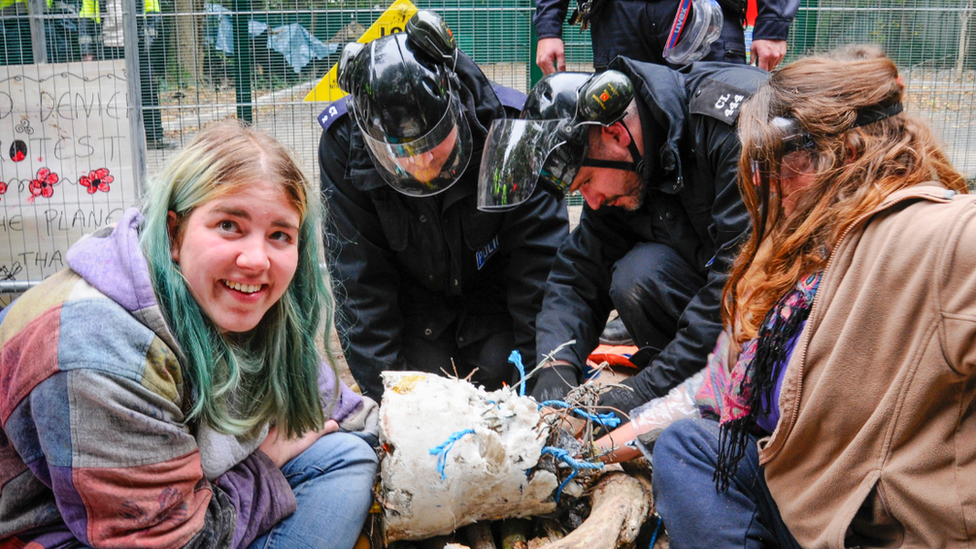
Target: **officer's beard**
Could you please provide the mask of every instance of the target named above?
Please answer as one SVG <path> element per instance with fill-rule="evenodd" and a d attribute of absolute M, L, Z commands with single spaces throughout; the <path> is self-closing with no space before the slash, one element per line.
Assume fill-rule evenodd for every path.
<path fill-rule="evenodd" d="M 636 211 L 642 208 L 647 192 L 647 185 L 639 173 L 626 171 L 622 182 L 623 186 L 622 192 L 613 200 L 618 202 L 620 207 L 628 211 Z"/>

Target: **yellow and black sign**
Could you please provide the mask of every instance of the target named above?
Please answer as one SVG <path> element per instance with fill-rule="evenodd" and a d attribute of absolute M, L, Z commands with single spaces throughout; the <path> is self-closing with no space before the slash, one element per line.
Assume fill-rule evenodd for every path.
<path fill-rule="evenodd" d="M 407 22 L 419 9 L 408 0 L 396 0 L 369 28 L 358 40 L 359 43 L 367 43 L 377 38 L 403 31 Z M 332 67 L 319 83 L 302 100 L 307 102 L 322 101 L 334 101 L 346 95 L 337 85 L 337 65 Z"/>

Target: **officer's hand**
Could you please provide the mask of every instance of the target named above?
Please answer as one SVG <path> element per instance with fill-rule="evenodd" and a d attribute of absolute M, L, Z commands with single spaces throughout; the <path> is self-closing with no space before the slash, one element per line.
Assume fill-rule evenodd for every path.
<path fill-rule="evenodd" d="M 530 394 L 537 402 L 541 403 L 550 400 L 562 400 L 570 390 L 579 385 L 579 369 L 564 361 L 554 361 L 553 363 L 545 367 L 537 374 L 537 378 Z"/>
<path fill-rule="evenodd" d="M 759 67 L 768 71 L 773 71 L 783 59 L 787 50 L 787 42 L 784 40 L 753 40 L 751 47 L 751 55 Z"/>
<path fill-rule="evenodd" d="M 648 401 L 649 399 L 641 396 L 633 389 L 636 376 L 627 379 L 620 383 L 623 387 L 615 387 L 609 391 L 600 395 L 599 405 L 605 408 L 600 411 L 605 412 L 611 411 L 616 414 L 618 418 L 625 422 L 630 420 L 624 414 L 629 414 L 634 409 Z"/>
<path fill-rule="evenodd" d="M 554 37 L 539 39 L 537 45 L 537 55 L 536 62 L 544 74 L 547 75 L 554 72 L 566 70 L 564 42 L 561 38 Z"/>

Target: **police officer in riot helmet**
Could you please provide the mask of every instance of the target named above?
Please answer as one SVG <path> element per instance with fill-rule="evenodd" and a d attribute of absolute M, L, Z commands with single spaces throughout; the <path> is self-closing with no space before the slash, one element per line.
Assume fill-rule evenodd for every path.
<path fill-rule="evenodd" d="M 569 231 L 565 208 L 554 195 L 539 192 L 508 212 L 484 212 L 477 209 L 477 177 L 483 144 L 493 121 L 517 115 L 525 95 L 490 82 L 468 56 L 456 49 L 452 33 L 437 14 L 422 9 L 408 21 L 405 32 L 346 46 L 339 62 L 338 83 L 349 96 L 334 103 L 319 116 L 324 129 L 319 149 L 322 184 L 330 220 L 325 241 L 333 257 L 330 264 L 338 284 L 338 329 L 349 368 L 364 394 L 377 398 L 382 395 L 381 372 L 387 370 L 417 370 L 471 377 L 492 390 L 518 379 L 509 357 L 515 349 L 529 363 L 535 358 L 535 317 L 540 310 L 545 282 L 554 253 Z"/>
<path fill-rule="evenodd" d="M 422 40 L 429 47 L 418 52 L 409 34 L 400 34 L 365 45 L 357 43 L 346 45 L 340 63 L 340 87 L 352 95 L 350 104 L 370 155 L 384 180 L 397 190 L 410 196 L 429 196 L 446 190 L 465 172 L 472 153 L 471 132 L 462 112 L 458 90 L 460 83 L 454 71 L 457 53 L 449 33 L 426 32 Z M 429 25 L 443 25 L 439 18 L 434 21 L 432 12 L 421 12 L 408 22 L 408 32 L 416 33 L 418 27 L 427 30 Z"/>
<path fill-rule="evenodd" d="M 626 414 L 639 405 L 666 392 L 702 368 L 721 328 L 719 299 L 740 238 L 746 234 L 749 219 L 736 185 L 739 145 L 735 132 L 736 115 L 743 101 L 766 79 L 766 71 L 738 64 L 699 62 L 679 70 L 618 57 L 604 73 L 557 73 L 546 76 L 531 90 L 521 119 L 495 123 L 482 164 L 479 207 L 492 211 L 518 207 L 519 202 L 538 193 L 536 186 L 558 197 L 578 190 L 585 202 L 579 225 L 560 248 L 549 277 L 543 309 L 537 319 L 537 361 L 570 340 L 537 375 L 531 394 L 541 401 L 563 397 L 570 388 L 586 380 L 585 361 L 596 346 L 611 311 L 616 309 L 638 350 L 630 359 L 641 370 L 619 387 L 601 395 L 601 404 Z"/>

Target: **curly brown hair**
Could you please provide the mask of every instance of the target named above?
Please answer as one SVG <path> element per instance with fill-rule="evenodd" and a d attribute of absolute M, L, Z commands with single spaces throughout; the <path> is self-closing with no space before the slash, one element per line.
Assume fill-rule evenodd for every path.
<path fill-rule="evenodd" d="M 960 193 L 968 192 L 964 177 L 952 167 L 925 121 L 901 112 L 861 126 L 855 123 L 862 112 L 899 106 L 905 92 L 896 65 L 878 48 L 871 46 L 849 46 L 828 54 L 804 57 L 777 70 L 742 108 L 738 124 L 742 147 L 739 168 L 739 189 L 752 220 L 752 231 L 732 269 L 723 294 L 723 322 L 734 329 L 734 339 L 738 344 L 756 337 L 765 316 L 779 298 L 805 276 L 825 268 L 831 251 L 845 233 L 895 191 L 931 180 Z M 814 172 L 813 183 L 804 189 L 793 212 L 784 212 L 779 177 L 783 149 L 782 132 L 769 122 L 776 116 L 795 120 L 813 140 L 808 152 Z M 757 166 L 764 175 L 762 184 L 756 185 L 753 174 Z"/>

